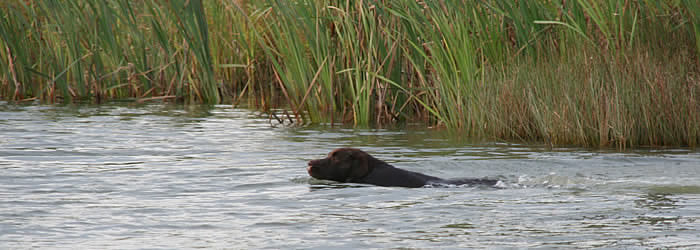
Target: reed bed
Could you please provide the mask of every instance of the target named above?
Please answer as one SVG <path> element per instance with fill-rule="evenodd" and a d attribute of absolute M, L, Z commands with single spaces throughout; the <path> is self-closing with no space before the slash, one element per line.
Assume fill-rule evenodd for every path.
<path fill-rule="evenodd" d="M 453 129 L 464 136 L 497 140 L 538 141 L 555 145 L 570 144 L 592 146 L 696 146 L 700 140 L 700 6 L 694 0 L 670 1 L 629 0 L 482 1 L 414 1 L 386 0 L 330 1 L 326 0 L 212 1 L 142 1 L 34 0 L 0 2 L 0 94 L 3 99 L 17 101 L 38 99 L 44 102 L 97 102 L 120 99 L 177 101 L 191 103 L 230 103 L 249 102 L 264 110 L 281 107 L 290 111 L 299 122 L 352 124 L 358 127 L 414 122 Z"/>

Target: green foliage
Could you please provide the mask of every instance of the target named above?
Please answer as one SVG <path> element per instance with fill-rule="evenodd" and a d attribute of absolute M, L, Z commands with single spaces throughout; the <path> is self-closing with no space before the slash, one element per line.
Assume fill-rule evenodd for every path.
<path fill-rule="evenodd" d="M 553 144 L 574 144 L 594 146 L 683 145 L 696 146 L 700 140 L 698 124 L 700 117 L 700 5 L 691 0 L 669 1 L 502 1 L 490 0 L 470 1 L 450 0 L 428 1 L 378 0 L 341 1 L 319 0 L 284 0 L 250 1 L 250 6 L 236 6 L 233 1 L 146 0 L 142 1 L 33 0 L 0 2 L 0 95 L 7 100 L 39 99 L 48 102 L 136 98 L 142 100 L 158 99 L 212 103 L 248 100 L 264 109 L 289 108 L 298 119 L 317 123 L 349 123 L 358 126 L 379 125 L 417 121 L 461 131 L 468 136 L 491 139 L 544 141 Z"/>
<path fill-rule="evenodd" d="M 42 0 L 38 1 L 6 1 L 1 4 L 2 30 L 3 66 L 8 65 L 2 75 L 5 82 L 14 81 L 13 85 L 6 84 L 0 89 L 3 97 L 16 100 L 28 97 L 33 97 L 52 102 L 61 101 L 91 100 L 97 102 L 107 99 L 121 98 L 168 97 L 174 94 L 181 99 L 188 97 L 191 101 L 217 103 L 219 99 L 209 48 L 208 27 L 202 1 L 167 1 L 168 5 L 154 1 L 70 1 Z"/>

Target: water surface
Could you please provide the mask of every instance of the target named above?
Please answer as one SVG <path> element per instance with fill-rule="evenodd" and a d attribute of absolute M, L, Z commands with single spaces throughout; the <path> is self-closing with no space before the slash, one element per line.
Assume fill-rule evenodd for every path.
<path fill-rule="evenodd" d="M 226 106 L 116 105 L 51 106 L 47 105 L 20 106 L 0 102 L 0 249 L 29 248 L 116 249 L 135 248 L 225 248 L 240 249 L 273 248 L 297 249 L 418 248 L 478 248 L 482 247 L 551 248 L 700 248 L 700 151 L 685 149 L 646 149 L 619 151 L 562 148 L 500 143 L 468 143 L 445 131 L 413 128 L 391 129 L 357 129 L 316 126 L 296 128 L 277 126 L 265 116 L 253 111 Z M 304 171 L 308 160 L 322 157 L 335 147 L 358 147 L 398 167 L 442 177 L 492 177 L 504 180 L 500 188 L 467 187 L 414 189 L 341 184 L 311 179 Z"/>

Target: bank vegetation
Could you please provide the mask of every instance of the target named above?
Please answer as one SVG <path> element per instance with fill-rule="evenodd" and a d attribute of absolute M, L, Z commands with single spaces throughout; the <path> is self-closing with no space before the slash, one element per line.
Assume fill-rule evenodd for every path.
<path fill-rule="evenodd" d="M 0 98 L 11 101 L 38 100 L 45 103 L 100 102 L 116 100 L 249 104 L 264 110 L 283 107 L 299 122 L 371 126 L 413 122 L 454 129 L 465 136 L 518 141 L 539 141 L 555 145 L 566 144 L 625 147 L 646 146 L 696 146 L 700 140 L 700 5 L 694 0 L 544 0 L 540 1 L 458 0 L 419 1 L 389 0 L 328 1 L 321 0 L 275 1 L 189 0 L 101 1 L 79 0 L 13 0 L 0 2 Z"/>

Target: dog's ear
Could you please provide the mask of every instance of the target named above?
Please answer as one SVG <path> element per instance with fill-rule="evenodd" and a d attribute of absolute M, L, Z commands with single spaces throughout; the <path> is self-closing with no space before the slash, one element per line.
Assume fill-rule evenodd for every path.
<path fill-rule="evenodd" d="M 349 179 L 358 179 L 364 177 L 368 174 L 370 170 L 369 163 L 369 155 L 361 151 L 355 151 L 350 155 L 350 159 L 352 163 L 351 168 Z"/>

